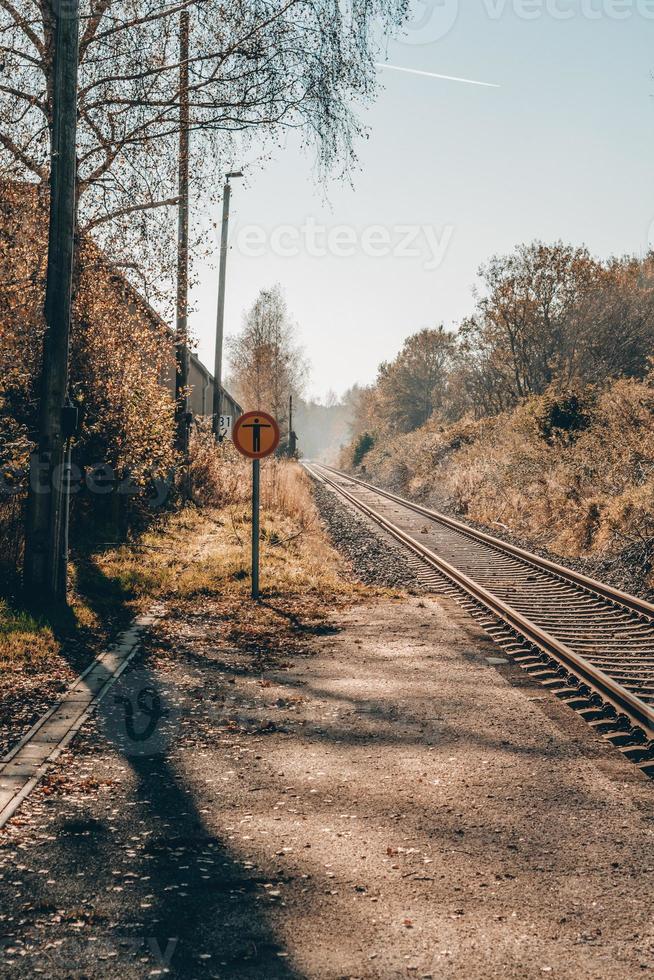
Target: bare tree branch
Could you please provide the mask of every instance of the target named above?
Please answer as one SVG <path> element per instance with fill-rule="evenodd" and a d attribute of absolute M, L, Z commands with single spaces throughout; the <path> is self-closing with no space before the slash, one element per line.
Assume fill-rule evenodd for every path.
<path fill-rule="evenodd" d="M 43 42 L 32 28 L 27 18 L 23 17 L 12 3 L 8 0 L 0 0 L 0 7 L 5 9 L 12 18 L 15 24 L 29 40 L 41 55 L 45 55 Z"/>
<path fill-rule="evenodd" d="M 104 223 L 138 212 L 166 207 L 176 206 L 179 199 L 176 197 L 163 200 L 140 203 L 114 211 L 104 216 L 98 217 L 83 226 L 81 230 L 86 233 L 91 231 Z"/>
<path fill-rule="evenodd" d="M 47 172 L 41 167 L 18 146 L 14 143 L 12 139 L 4 133 L 0 131 L 0 143 L 27 169 L 42 180 L 45 180 Z"/>

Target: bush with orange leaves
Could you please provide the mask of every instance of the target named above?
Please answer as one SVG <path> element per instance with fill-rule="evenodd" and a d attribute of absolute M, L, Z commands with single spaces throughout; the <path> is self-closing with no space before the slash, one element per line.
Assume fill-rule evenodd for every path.
<path fill-rule="evenodd" d="M 174 360 L 172 335 L 164 323 L 90 240 L 79 242 L 79 271 L 76 283 L 70 359 L 71 395 L 80 409 L 81 427 L 74 449 L 75 462 L 82 468 L 108 462 L 120 479 L 128 472 L 134 485 L 144 485 L 152 475 L 167 474 L 174 464 L 174 399 L 162 381 L 169 377 Z M 27 463 L 36 431 L 37 392 L 44 326 L 43 315 L 47 239 L 47 202 L 35 186 L 24 184 L 1 184 L 0 189 L 0 464 L 4 493 L 0 493 L 0 549 L 11 556 L 8 564 L 15 565 L 21 548 L 15 544 L 21 530 Z M 76 499 L 76 510 L 81 506 L 82 495 Z"/>

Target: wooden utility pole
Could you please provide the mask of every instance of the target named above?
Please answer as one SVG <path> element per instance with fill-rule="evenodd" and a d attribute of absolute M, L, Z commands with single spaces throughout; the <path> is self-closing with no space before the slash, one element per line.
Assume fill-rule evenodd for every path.
<path fill-rule="evenodd" d="M 178 252 L 176 318 L 176 447 L 181 457 L 185 475 L 182 482 L 183 494 L 187 496 L 187 477 L 189 446 L 189 400 L 188 395 L 189 371 L 188 316 L 189 242 L 189 29 L 189 12 L 185 10 L 180 13 L 179 80 L 179 133 L 178 190 L 179 194 L 178 213 Z"/>
<path fill-rule="evenodd" d="M 45 601 L 66 601 L 67 585 L 67 511 L 69 500 L 65 480 L 65 462 L 67 438 L 64 411 L 68 388 L 69 347 L 76 220 L 76 135 L 79 44 L 79 0 L 66 0 L 66 4 L 53 2 L 52 12 L 55 23 L 55 47 L 53 65 L 53 118 L 51 138 L 50 207 L 45 313 L 46 328 L 44 337 L 40 388 L 38 445 L 31 457 L 24 571 L 25 587 L 31 595 Z"/>

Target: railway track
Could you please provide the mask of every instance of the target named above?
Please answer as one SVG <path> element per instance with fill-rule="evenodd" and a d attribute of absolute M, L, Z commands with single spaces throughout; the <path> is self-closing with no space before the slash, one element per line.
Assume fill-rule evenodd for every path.
<path fill-rule="evenodd" d="M 654 777 L 654 605 L 514 546 L 472 528 L 456 520 L 321 464 L 305 464 L 308 470 L 408 549 L 421 576 L 465 605 L 512 659 L 586 719 L 594 728 L 648 775 Z"/>

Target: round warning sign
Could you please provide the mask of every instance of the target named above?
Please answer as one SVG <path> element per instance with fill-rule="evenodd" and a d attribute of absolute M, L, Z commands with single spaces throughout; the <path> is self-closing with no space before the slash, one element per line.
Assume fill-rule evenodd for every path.
<path fill-rule="evenodd" d="M 280 438 L 279 426 L 272 416 L 264 412 L 248 412 L 238 418 L 234 426 L 232 437 L 234 445 L 242 454 L 252 459 L 260 459 L 273 453 L 279 444 Z"/>

